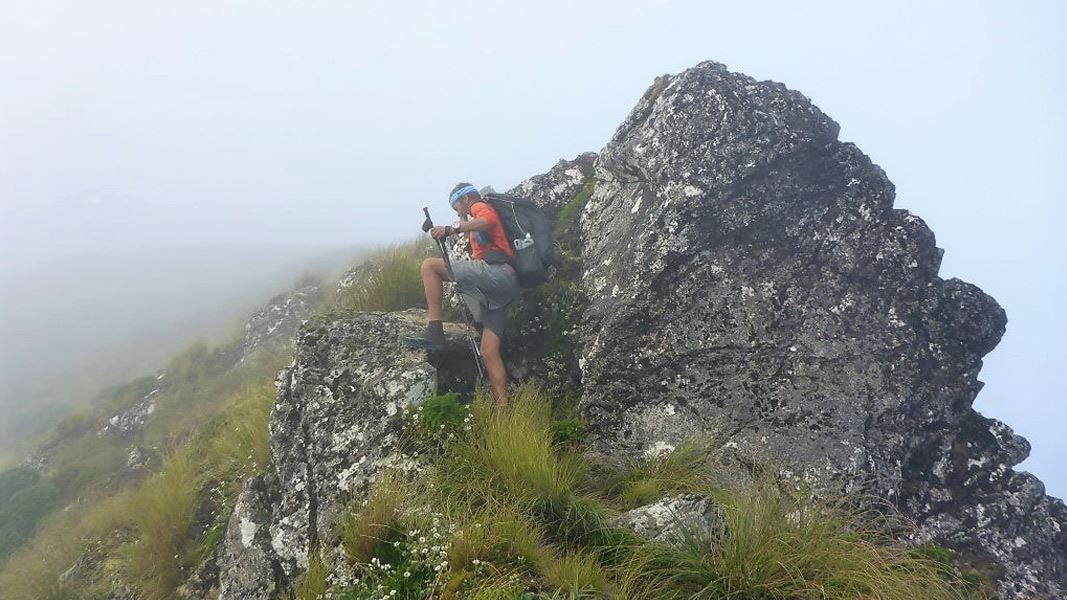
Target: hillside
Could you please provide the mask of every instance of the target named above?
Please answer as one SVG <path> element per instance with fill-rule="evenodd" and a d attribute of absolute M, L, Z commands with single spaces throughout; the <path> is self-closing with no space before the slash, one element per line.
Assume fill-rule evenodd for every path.
<path fill-rule="evenodd" d="M 505 360 L 517 385 L 512 408 L 495 412 L 479 391 L 459 325 L 448 328 L 451 350 L 439 361 L 399 343 L 424 323 L 418 265 L 430 249 L 420 242 L 383 251 L 337 281 L 284 293 L 250 320 L 242 337 L 218 348 L 192 347 L 158 375 L 125 385 L 101 411 L 67 421 L 24 469 L 4 473 L 5 539 L 14 540 L 0 583 L 15 598 L 560 598 L 1058 598 L 1067 588 L 1067 509 L 1034 476 L 1012 470 L 1030 451 L 1026 440 L 972 410 L 982 358 L 999 342 L 1007 318 L 997 302 L 970 283 L 938 277 L 941 251 L 921 218 L 893 207 L 894 189 L 886 174 L 854 145 L 837 140 L 838 126 L 800 93 L 707 62 L 655 81 L 603 149 L 561 163 L 511 190 L 538 202 L 554 222 L 559 258 L 551 282 L 526 293 L 512 310 Z"/>

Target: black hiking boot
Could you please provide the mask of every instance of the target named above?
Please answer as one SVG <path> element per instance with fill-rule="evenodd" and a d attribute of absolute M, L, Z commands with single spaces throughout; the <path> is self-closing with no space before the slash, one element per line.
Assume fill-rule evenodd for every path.
<path fill-rule="evenodd" d="M 435 353 L 439 353 L 443 351 L 447 345 L 447 342 L 444 334 L 442 322 L 438 321 L 429 321 L 424 337 L 403 337 L 402 341 L 406 346 L 419 349 L 425 349 Z"/>

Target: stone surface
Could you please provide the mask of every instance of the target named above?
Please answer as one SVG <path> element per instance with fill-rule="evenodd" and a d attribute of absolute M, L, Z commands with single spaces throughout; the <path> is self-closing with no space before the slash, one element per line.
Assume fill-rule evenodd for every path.
<path fill-rule="evenodd" d="M 694 537 L 698 539 L 711 539 L 722 526 L 722 511 L 709 497 L 692 494 L 684 494 L 679 496 L 662 499 L 654 503 L 631 510 L 616 517 L 610 522 L 614 526 L 634 531 L 637 535 L 650 540 L 664 542 L 679 542 Z"/>
<path fill-rule="evenodd" d="M 582 186 L 593 174 L 597 154 L 590 152 L 586 152 L 571 160 L 561 160 L 546 173 L 527 178 L 506 193 L 532 200 L 545 211 L 550 221 L 554 220 L 562 208 L 581 191 Z"/>
<path fill-rule="evenodd" d="M 838 126 L 801 94 L 775 82 L 757 81 L 708 61 L 677 75 L 658 78 L 597 157 L 596 190 L 582 214 L 584 254 L 583 287 L 590 300 L 581 325 L 583 387 L 582 413 L 589 419 L 599 453 L 639 455 L 701 432 L 715 432 L 747 456 L 779 466 L 784 474 L 828 488 L 853 488 L 865 481 L 868 491 L 895 502 L 920 524 L 919 536 L 955 546 L 976 563 L 1001 564 L 1000 592 L 1011 598 L 1066 591 L 1063 502 L 1045 496 L 1038 480 L 1010 469 L 1027 455 L 1026 441 L 972 411 L 982 357 L 996 345 L 1005 329 L 1005 313 L 992 298 L 970 283 L 937 277 L 941 253 L 923 220 L 893 206 L 894 188 L 882 170 L 852 144 L 837 141 Z"/>
<path fill-rule="evenodd" d="M 269 600 L 277 596 L 277 592 L 284 589 L 284 579 L 278 567 L 271 544 L 270 527 L 273 521 L 273 508 L 277 503 L 280 495 L 278 482 L 273 474 L 251 478 L 245 482 L 228 523 L 219 561 L 220 600 Z"/>
<path fill-rule="evenodd" d="M 884 172 L 854 145 L 837 140 L 838 126 L 801 94 L 777 83 L 756 81 L 708 61 L 677 75 L 658 78 L 599 155 L 583 154 L 511 189 L 546 208 L 566 246 L 556 280 L 525 295 L 516 310 L 522 318 L 504 347 L 512 375 L 540 377 L 560 372 L 565 387 L 581 392 L 580 410 L 590 423 L 593 453 L 616 461 L 668 451 L 695 433 L 721 440 L 732 480 L 742 484 L 763 465 L 827 490 L 863 490 L 893 503 L 918 524 L 911 542 L 937 542 L 960 550 L 961 561 L 991 574 L 1003 598 L 1062 597 L 1065 589 L 1066 511 L 1033 476 L 1012 470 L 1030 452 L 1026 440 L 972 410 L 982 358 L 999 342 L 1007 320 L 1001 307 L 973 284 L 938 277 L 941 251 L 921 218 L 893 207 L 894 188 Z M 250 483 L 231 522 L 221 564 L 222 587 L 258 597 L 251 580 L 287 580 L 303 570 L 311 547 L 333 548 L 332 529 L 347 498 L 360 494 L 392 456 L 400 409 L 426 396 L 438 374 L 473 369 L 461 328 L 449 328 L 453 364 L 433 366 L 423 354 L 398 344 L 398 335 L 419 335 L 425 314 L 413 311 L 394 314 L 366 313 L 303 325 L 293 364 L 279 375 L 279 397 L 270 421 L 276 483 Z M 682 495 L 626 513 L 616 522 L 654 540 L 677 536 L 676 518 L 717 528 L 719 514 L 707 498 Z M 271 496 L 269 517 L 249 508 Z M 356 269 L 341 285 L 355 285 L 366 273 Z M 464 248 L 453 243 L 453 257 L 464 257 Z"/>
<path fill-rule="evenodd" d="M 242 363 L 252 352 L 268 340 L 281 339 L 290 340 L 304 320 L 310 317 L 321 294 L 321 288 L 312 285 L 299 288 L 274 297 L 265 306 L 250 317 L 245 323 L 245 332 L 238 364 Z"/>
<path fill-rule="evenodd" d="M 300 329 L 292 364 L 278 375 L 278 395 L 269 421 L 275 483 L 247 486 L 229 524 L 220 583 L 223 590 L 236 590 L 231 597 L 256 597 L 242 581 L 258 581 L 271 572 L 275 581 L 292 578 L 307 568 L 310 548 L 336 546 L 335 526 L 348 500 L 362 496 L 382 468 L 397 463 L 395 449 L 404 407 L 419 404 L 436 389 L 438 368 L 429 362 L 426 351 L 412 349 L 402 342 L 402 337 L 423 335 L 426 321 L 425 311 L 413 310 L 396 313 L 360 313 L 335 318 L 310 320 Z M 449 361 L 437 365 L 455 375 L 473 380 L 474 364 L 460 327 L 446 323 Z M 261 506 L 269 507 L 269 515 L 258 510 Z M 270 502 L 258 500 L 270 494 Z"/>
<path fill-rule="evenodd" d="M 133 437 L 142 430 L 147 421 L 155 411 L 157 395 L 169 387 L 171 383 L 165 378 L 165 374 L 161 372 L 157 377 L 157 385 L 149 392 L 125 409 L 108 418 L 98 432 L 99 437 L 108 435 L 128 439 Z"/>

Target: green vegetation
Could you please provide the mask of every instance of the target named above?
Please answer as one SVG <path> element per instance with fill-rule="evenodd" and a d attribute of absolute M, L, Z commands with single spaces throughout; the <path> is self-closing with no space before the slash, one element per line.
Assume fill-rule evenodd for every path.
<path fill-rule="evenodd" d="M 171 598 L 176 587 L 218 542 L 243 479 L 263 471 L 270 462 L 267 422 L 274 395 L 273 376 L 280 367 L 278 353 L 266 352 L 253 355 L 241 368 L 224 374 L 205 374 L 190 366 L 169 392 L 158 394 L 160 408 L 171 402 L 190 402 L 201 411 L 163 425 L 156 432 L 173 450 L 159 472 L 138 483 L 115 487 L 106 480 L 90 478 L 84 485 L 68 486 L 82 496 L 68 511 L 52 514 L 39 523 L 34 538 L 13 553 L 0 571 L 0 586 L 10 598 L 79 598 L 108 589 L 115 581 L 122 582 L 146 598 Z M 84 471 L 86 464 L 65 453 L 117 447 L 106 437 L 98 437 L 94 432 L 71 442 L 71 448 L 59 455 L 68 465 L 57 472 L 105 472 L 100 466 Z M 87 568 L 61 580 L 60 575 L 77 563 Z M 29 482 L 28 475 L 5 475 L 0 481 Z M 116 472 L 126 454 L 119 452 L 113 468 Z M 199 349 L 180 360 L 204 355 Z M 210 403 L 205 395 L 223 394 Z M 65 481 L 58 475 L 42 482 Z M 100 462 L 90 454 L 84 459 L 90 463 Z M 188 427 L 183 436 L 175 423 Z"/>
<path fill-rule="evenodd" d="M 371 311 L 392 311 L 425 306 L 425 299 L 420 272 L 421 262 L 432 254 L 432 246 L 425 238 L 416 241 L 392 246 L 372 254 L 365 262 L 359 277 L 354 283 L 342 290 L 332 289 L 323 300 L 318 312 L 328 313 Z"/>
<path fill-rule="evenodd" d="M 145 598 L 152 600 L 168 598 L 177 586 L 184 569 L 193 566 L 196 554 L 191 547 L 196 543 L 188 534 L 194 519 L 199 497 L 201 481 L 197 460 L 192 451 L 186 450 L 169 457 L 162 472 L 148 479 L 133 493 L 127 506 L 134 531 L 131 539 L 116 550 L 113 567 L 123 580 L 133 583 Z"/>
<path fill-rule="evenodd" d="M 580 284 L 582 264 L 581 255 L 580 215 L 595 189 L 595 180 L 589 179 L 583 183 L 581 190 L 560 209 L 553 226 L 554 247 L 556 259 L 551 279 L 538 287 L 528 290 L 513 304 L 508 315 L 509 342 L 505 347 L 506 352 L 539 357 L 542 363 L 545 383 L 558 407 L 565 411 L 576 402 L 580 386 L 575 343 L 576 327 L 587 301 Z"/>
<path fill-rule="evenodd" d="M 759 480 L 743 491 L 716 489 L 706 441 L 684 444 L 670 453 L 628 465 L 597 482 L 572 443 L 556 443 L 550 399 L 536 387 L 522 386 L 513 391 L 511 407 L 498 411 L 484 393 L 467 409 L 450 396 L 431 397 L 429 404 L 409 412 L 406 429 L 407 451 L 422 457 L 422 466 L 413 472 L 383 474 L 365 502 L 354 505 L 341 525 L 341 538 L 352 570 L 330 589 L 339 598 L 670 598 L 811 598 L 940 599 L 976 597 L 971 589 L 942 565 L 896 544 L 886 533 L 890 524 L 882 514 L 856 512 L 848 501 L 827 501 L 787 489 L 771 479 Z M 622 508 L 687 490 L 712 497 L 722 517 L 714 528 L 679 522 L 680 535 L 673 541 L 650 542 L 612 526 L 610 517 Z"/>
<path fill-rule="evenodd" d="M 488 394 L 480 391 L 468 407 L 456 393 L 433 396 L 406 412 L 400 448 L 414 469 L 382 472 L 373 488 L 341 517 L 337 531 L 344 557 L 318 548 L 287 595 L 297 599 L 420 599 L 540 600 L 552 598 L 672 599 L 977 598 L 986 581 L 975 572 L 957 575 L 949 552 L 933 545 L 910 551 L 891 540 L 886 515 L 856 512 L 850 501 L 819 499 L 765 478 L 742 490 L 719 488 L 711 441 L 694 439 L 671 451 L 620 466 L 592 464 L 584 457 L 585 423 L 575 414 L 579 388 L 572 335 L 585 299 L 576 281 L 581 265 L 578 229 L 581 211 L 594 191 L 592 180 L 557 214 L 557 278 L 527 294 L 513 311 L 519 347 L 546 362 L 544 389 L 527 384 L 513 389 L 510 407 L 497 410 Z M 19 468 L 0 473 L 0 553 L 10 553 L 0 573 L 3 597 L 59 600 L 104 597 L 118 584 L 145 599 L 168 598 L 220 541 L 243 481 L 268 469 L 271 458 L 268 425 L 276 372 L 292 358 L 288 346 L 264 347 L 233 368 L 240 336 L 219 347 L 193 344 L 165 367 L 167 387 L 156 393 L 157 380 L 150 376 L 112 389 L 97 410 L 71 415 L 55 430 L 47 475 Z M 318 313 L 404 309 L 423 305 L 419 266 L 432 247 L 423 240 L 390 248 L 369 257 L 353 285 L 323 295 Z M 681 522 L 677 540 L 650 542 L 611 524 L 621 512 L 687 491 L 712 497 L 720 518 L 711 529 Z M 97 435 L 104 418 L 133 404 L 155 392 L 155 411 L 131 441 Z M 154 450 L 166 457 L 148 473 L 122 475 L 131 444 Z"/>
<path fill-rule="evenodd" d="M 0 532 L 0 556 L 4 556 L 24 541 L 32 532 L 38 521 L 57 506 L 61 494 L 54 483 L 48 480 L 42 481 L 36 472 L 25 468 L 16 468 L 0 474 Z"/>
<path fill-rule="evenodd" d="M 607 477 L 607 481 L 603 484 L 606 497 L 616 499 L 615 506 L 623 511 L 654 502 L 664 497 L 692 490 L 710 490 L 713 484 L 708 464 L 715 451 L 709 440 L 690 440 L 671 451 L 650 456 L 642 460 L 631 460 L 625 468 Z"/>
<path fill-rule="evenodd" d="M 167 387 L 159 391 L 156 377 L 145 377 L 107 390 L 92 409 L 70 415 L 60 422 L 44 445 L 50 448 L 47 475 L 20 468 L 0 472 L 0 558 L 10 554 L 0 570 L 0 588 L 13 598 L 56 598 L 93 596 L 119 581 L 146 598 L 171 597 L 176 587 L 219 541 L 242 481 L 270 466 L 270 447 L 267 426 L 274 395 L 273 378 L 292 355 L 287 341 L 262 347 L 235 369 L 231 366 L 243 340 L 243 331 L 234 330 L 228 341 L 214 348 L 198 341 L 173 358 L 164 369 Z M 375 310 L 391 311 L 424 305 L 419 266 L 432 249 L 425 240 L 390 247 L 370 256 L 354 284 L 338 292 L 336 282 L 323 283 L 320 275 L 303 275 L 295 287 L 317 282 L 331 288 L 320 298 L 317 313 Z M 97 433 L 107 418 L 134 405 L 149 394 L 155 394 L 154 410 L 143 429 L 127 440 Z M 123 476 L 130 446 L 173 450 L 155 474 Z M 80 566 L 60 580 L 60 575 L 76 564 Z"/>

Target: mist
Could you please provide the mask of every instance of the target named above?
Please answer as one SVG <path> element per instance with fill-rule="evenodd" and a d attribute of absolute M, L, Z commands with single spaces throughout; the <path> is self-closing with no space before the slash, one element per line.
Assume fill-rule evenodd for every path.
<path fill-rule="evenodd" d="M 307 275 L 333 275 L 360 257 L 360 246 L 339 247 L 253 244 L 168 246 L 104 250 L 61 256 L 38 256 L 24 262 L 21 268 L 7 266 L 0 275 L 0 411 L 5 416 L 0 427 L 0 458 L 12 462 L 65 413 L 88 405 L 106 387 L 155 372 L 176 352 L 198 339 L 216 344 L 240 332 L 244 318 Z"/>

